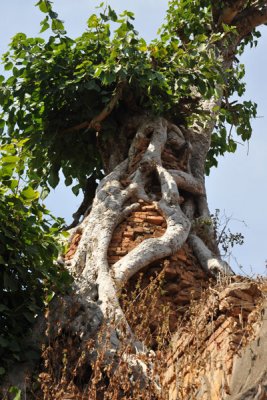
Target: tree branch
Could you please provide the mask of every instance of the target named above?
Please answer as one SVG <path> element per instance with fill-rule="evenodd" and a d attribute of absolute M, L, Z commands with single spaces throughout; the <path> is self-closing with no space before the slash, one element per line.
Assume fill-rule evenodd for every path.
<path fill-rule="evenodd" d="M 61 132 L 64 133 L 68 133 L 81 130 L 82 129 L 93 129 L 96 131 L 100 131 L 101 127 L 101 122 L 105 120 L 111 113 L 117 104 L 118 102 L 122 97 L 123 90 L 125 86 L 126 82 L 122 81 L 118 83 L 113 96 L 110 101 L 104 109 L 95 117 L 90 121 L 85 121 L 79 124 L 66 129 Z"/>
<path fill-rule="evenodd" d="M 168 172 L 171 174 L 175 181 L 179 189 L 181 189 L 193 194 L 199 195 L 203 195 L 205 194 L 205 190 L 202 183 L 197 179 L 192 176 L 192 175 L 180 170 L 169 170 Z"/>
<path fill-rule="evenodd" d="M 266 4 L 260 8 L 250 7 L 246 8 L 243 12 L 241 12 L 235 20 L 234 23 L 236 26 L 238 33 L 239 31 L 240 39 L 241 39 L 248 34 L 253 31 L 253 29 L 262 24 L 267 23 L 267 4 Z"/>
<path fill-rule="evenodd" d="M 212 253 L 204 243 L 198 236 L 191 234 L 188 238 L 188 242 L 192 249 L 195 255 L 199 261 L 203 269 L 207 272 L 209 271 L 215 275 L 221 273 L 225 275 L 233 275 L 233 272 L 229 265 L 224 261 L 220 259 Z"/>
<path fill-rule="evenodd" d="M 233 0 L 223 1 L 224 5 L 220 4 L 221 3 L 216 0 L 211 0 L 211 7 L 212 11 L 213 21 L 215 25 L 221 25 L 222 23 L 227 24 L 231 24 L 234 18 L 241 12 L 248 2 L 247 0 Z"/>
<path fill-rule="evenodd" d="M 234 19 L 243 9 L 246 6 L 247 0 L 233 0 L 227 2 L 227 7 L 223 8 L 219 17 L 218 24 L 220 25 L 223 23 L 228 25 L 232 23 Z"/>

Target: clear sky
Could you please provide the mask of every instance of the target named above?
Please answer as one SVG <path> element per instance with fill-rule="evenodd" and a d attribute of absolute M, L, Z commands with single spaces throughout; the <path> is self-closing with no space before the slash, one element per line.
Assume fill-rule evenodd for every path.
<path fill-rule="evenodd" d="M 207 179 L 207 189 L 210 208 L 212 212 L 217 208 L 233 218 L 230 228 L 234 232 L 242 232 L 245 237 L 245 245 L 235 247 L 233 253 L 239 264 L 243 266 L 245 272 L 249 274 L 266 274 L 265 262 L 267 258 L 266 235 L 267 213 L 266 209 L 267 187 L 267 135 L 266 131 L 267 111 L 267 81 L 266 77 L 267 63 L 267 54 L 266 50 L 267 38 L 267 27 L 262 27 L 263 36 L 256 49 L 247 49 L 241 60 L 246 66 L 247 93 L 245 97 L 258 103 L 258 118 L 253 121 L 253 136 L 249 144 L 241 146 L 235 154 L 227 155 L 220 159 L 218 168 L 212 170 L 211 175 Z M 38 0 L 0 0 L 0 7 L 1 23 L 0 30 L 0 54 L 6 51 L 9 40 L 18 32 L 24 32 L 31 37 L 39 33 L 39 22 L 45 17 L 34 5 Z M 109 4 L 119 11 L 126 9 L 136 12 L 136 28 L 147 41 L 155 37 L 158 28 L 163 21 L 168 0 L 110 0 Z M 69 36 L 76 37 L 86 29 L 86 21 L 99 1 L 93 0 L 54 0 L 54 9 L 64 21 Z M 81 201 L 62 186 L 50 195 L 46 202 L 47 206 L 55 215 L 62 216 L 69 222 L 72 213 L 76 210 Z M 236 272 L 240 272 L 234 259 L 232 258 L 231 263 Z M 4 72 L 0 66 L 0 73 Z M 245 225 L 239 221 L 245 221 Z"/>

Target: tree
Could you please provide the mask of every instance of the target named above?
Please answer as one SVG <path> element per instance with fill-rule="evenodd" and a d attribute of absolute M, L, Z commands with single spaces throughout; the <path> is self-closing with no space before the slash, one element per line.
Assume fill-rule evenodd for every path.
<path fill-rule="evenodd" d="M 121 359 L 128 366 L 131 377 L 120 386 L 116 380 L 118 395 L 131 396 L 150 382 L 148 370 L 149 344 L 141 340 L 125 313 L 125 296 L 131 293 L 131 284 L 139 273 L 158 263 L 163 263 L 182 248 L 193 252 L 207 279 L 222 275 L 233 276 L 231 268 L 221 259 L 208 207 L 205 188 L 205 175 L 212 166 L 217 166 L 216 155 L 235 151 L 237 146 L 232 127 L 243 141 L 249 140 L 251 133 L 250 118 L 256 115 L 256 106 L 251 102 L 240 103 L 231 97 L 235 94 L 241 96 L 245 89 L 243 81 L 244 71 L 237 58 L 243 51 L 246 44 L 255 45 L 259 35 L 256 27 L 267 22 L 266 2 L 234 0 L 217 2 L 205 0 L 170 2 L 165 24 L 161 28 L 158 38 L 148 44 L 139 37 L 133 26 L 133 14 L 127 10 L 118 17 L 114 10 L 102 3 L 98 13 L 88 18 L 88 30 L 77 40 L 70 39 L 48 0 L 40 0 L 37 4 L 46 17 L 41 24 L 41 32 L 51 28 L 53 33 L 46 42 L 40 38 L 28 38 L 20 32 L 13 39 L 9 51 L 4 55 L 5 69 L 13 73 L 6 81 L 2 78 L 1 103 L 3 110 L 1 122 L 3 144 L 7 146 L 22 139 L 26 159 L 19 173 L 28 180 L 31 192 L 41 188 L 41 198 L 45 198 L 50 187 L 56 187 L 59 181 L 59 171 L 63 171 L 66 186 L 75 183 L 72 189 L 75 194 L 82 188 L 85 194 L 83 203 L 75 215 L 70 231 L 70 249 L 57 262 L 64 265 L 73 277 L 72 292 L 53 300 L 50 305 L 48 331 L 62 354 L 61 371 L 67 383 L 73 375 L 75 382 L 83 387 L 92 377 L 92 363 L 99 374 L 95 373 L 95 389 L 97 396 L 121 367 Z M 131 230 L 123 237 L 136 237 L 134 248 L 126 250 L 118 245 L 122 239 L 121 227 L 125 220 L 139 223 L 138 216 L 141 223 L 146 219 L 146 232 L 144 240 L 138 240 L 138 230 Z M 67 357 L 63 351 L 68 337 L 73 344 L 79 343 L 80 353 Z M 52 399 L 54 395 L 46 386 L 45 396 Z M 151 398 L 159 394 L 152 384 L 154 393 Z M 9 179 L 11 191 L 14 179 Z"/>

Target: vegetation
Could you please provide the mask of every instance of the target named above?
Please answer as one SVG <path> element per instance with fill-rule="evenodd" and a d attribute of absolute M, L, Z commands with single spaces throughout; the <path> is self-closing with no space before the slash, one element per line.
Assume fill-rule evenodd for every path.
<path fill-rule="evenodd" d="M 81 354 L 60 359 L 60 376 L 67 379 L 66 365 L 76 363 L 77 381 L 83 386 L 92 377 L 77 369 L 82 358 L 87 361 L 93 350 L 88 343 L 101 324 L 104 329 L 94 342 L 94 347 L 106 335 L 105 326 L 111 322 L 108 337 L 115 333 L 119 338 L 116 319 L 119 314 L 124 336 L 134 338 L 127 322 L 129 317 L 118 300 L 118 294 L 131 276 L 156 260 L 163 259 L 178 251 L 187 241 L 197 255 L 205 248 L 206 260 L 198 256 L 201 267 L 213 275 L 222 270 L 231 273 L 220 258 L 214 234 L 218 224 L 218 216 L 211 218 L 207 207 L 203 173 L 218 164 L 217 156 L 237 150 L 237 140 L 248 141 L 251 136 L 250 119 L 256 116 L 256 105 L 250 101 L 238 101 L 245 91 L 243 64 L 237 62 L 246 45 L 255 46 L 260 35 L 256 26 L 267 21 L 264 17 L 265 2 L 242 1 L 170 0 L 164 25 L 160 28 L 158 37 L 149 43 L 140 38 L 134 27 L 134 14 L 128 10 L 119 15 L 103 2 L 88 19 L 86 32 L 76 40 L 69 37 L 50 0 L 39 0 L 37 5 L 45 17 L 41 23 L 41 33 L 49 29 L 52 33 L 46 42 L 42 37 L 30 38 L 23 33 L 15 34 L 2 61 L 9 77 L 0 76 L 0 132 L 1 136 L 0 187 L 0 265 L 1 288 L 0 307 L 0 354 L 3 364 L 0 369 L 1 376 L 12 361 L 35 357 L 26 340 L 38 316 L 56 292 L 64 292 L 72 281 L 67 271 L 55 261 L 59 252 L 57 238 L 63 222 L 53 217 L 42 203 L 50 190 L 58 185 L 61 171 L 67 184 L 76 195 L 93 183 L 94 189 L 78 218 L 90 214 L 74 232 L 80 241 L 74 260 L 65 264 L 73 276 L 78 298 L 62 308 L 62 314 L 70 317 L 68 322 L 63 317 L 61 330 L 54 334 L 55 352 L 62 349 L 69 339 L 72 345 L 81 343 Z M 132 212 L 140 208 L 140 201 L 153 204 L 166 224 L 166 233 L 160 238 L 149 239 L 109 268 L 107 258 L 108 246 L 115 228 Z M 219 243 L 226 241 L 225 252 L 236 242 L 241 244 L 243 237 L 224 233 L 218 239 Z M 176 172 L 160 159 L 167 148 L 177 160 Z M 208 219 L 207 238 L 201 240 L 195 227 Z M 54 327 L 59 311 L 52 306 L 50 326 Z M 46 347 L 43 355 L 53 366 L 53 358 Z M 94 317 L 88 317 L 92 302 L 96 310 Z M 104 176 L 94 201 L 95 187 Z M 104 364 L 110 343 L 101 356 Z M 131 358 L 131 349 L 124 362 Z M 247 14 L 254 17 L 247 22 Z M 54 389 L 60 390 L 54 381 Z M 132 385 L 127 388 L 132 394 Z"/>
<path fill-rule="evenodd" d="M 71 281 L 67 272 L 55 266 L 53 262 L 56 258 L 60 247 L 55 238 L 59 231 L 62 221 L 53 218 L 45 207 L 39 200 L 39 194 L 31 185 L 27 177 L 27 156 L 25 148 L 25 140 L 18 141 L 14 139 L 1 146 L 0 171 L 1 186 L 0 191 L 0 262 L 1 266 L 0 273 L 1 288 L 0 293 L 0 348 L 1 364 L 0 373 L 2 376 L 13 361 L 22 361 L 40 356 L 29 341 L 29 330 L 33 325 L 44 306 L 50 301 L 55 291 L 61 290 Z"/>
<path fill-rule="evenodd" d="M 213 135 L 207 163 L 207 171 L 217 163 L 216 156 L 236 150 L 237 144 L 229 125 L 235 127 L 237 135 L 244 141 L 249 140 L 251 133 L 250 118 L 256 116 L 256 105 L 250 101 L 240 102 L 233 100 L 233 95 L 243 96 L 245 90 L 243 65 L 236 62 L 226 70 L 222 70 L 221 60 L 217 55 L 213 44 L 232 40 L 236 29 L 223 24 L 223 30 L 211 32 L 211 8 L 209 0 L 188 2 L 171 2 L 166 18 L 166 22 L 161 28 L 159 37 L 148 44 L 138 36 L 133 24 L 134 14 L 126 10 L 119 16 L 108 6 L 101 4 L 98 14 L 91 15 L 87 22 L 88 28 L 84 34 L 75 40 L 68 37 L 50 2 L 45 0 L 36 3 L 46 16 L 41 23 L 41 32 L 51 28 L 53 33 L 46 42 L 43 38 L 29 38 L 21 32 L 12 39 L 9 50 L 3 57 L 5 68 L 12 75 L 6 80 L 2 77 L 0 103 L 3 109 L 1 128 L 10 132 L 1 139 L 7 142 L 13 138 L 27 139 L 29 171 L 29 179 L 42 186 L 44 194 L 59 183 L 59 170 L 63 171 L 66 185 L 72 185 L 77 178 L 79 183 L 71 188 L 75 194 L 84 187 L 86 178 L 93 173 L 100 178 L 103 167 L 94 130 L 101 130 L 101 141 L 108 137 L 116 138 L 118 127 L 117 115 L 126 108 L 124 102 L 117 100 L 114 112 L 106 118 L 101 113 L 115 97 L 125 97 L 130 94 L 131 107 L 138 107 L 187 125 L 192 125 L 195 121 L 203 125 L 211 116 L 199 106 L 199 99 L 220 98 L 223 90 L 222 103 Z M 261 34 L 253 31 L 246 40 L 251 46 L 257 43 L 256 38 Z M 101 125 L 95 127 L 91 121 L 99 116 Z M 239 55 L 244 51 L 243 42 L 238 49 Z M 181 31 L 177 32 L 178 20 Z M 124 93 L 120 94 L 122 85 Z"/>

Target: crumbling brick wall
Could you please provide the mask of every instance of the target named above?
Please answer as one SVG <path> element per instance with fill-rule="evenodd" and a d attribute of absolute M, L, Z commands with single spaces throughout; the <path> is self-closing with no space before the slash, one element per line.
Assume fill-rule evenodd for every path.
<path fill-rule="evenodd" d="M 186 243 L 180 250 L 171 256 L 153 263 L 141 271 L 143 275 L 141 287 L 144 288 L 149 284 L 151 278 L 163 271 L 164 275 L 164 284 L 162 288 L 162 294 L 159 299 L 160 305 L 168 305 L 170 308 L 170 331 L 174 332 L 176 328 L 178 317 L 182 316 L 187 309 L 192 299 L 199 299 L 202 293 L 209 285 L 212 276 L 207 274 L 201 267 L 189 246 Z M 147 203 L 141 200 L 139 200 L 140 208 L 136 211 L 131 213 L 114 231 L 108 250 L 108 261 L 111 266 L 119 260 L 144 240 L 148 238 L 159 237 L 163 235 L 166 229 L 166 222 L 164 218 L 157 209 L 156 203 Z M 65 255 L 66 260 L 71 259 L 75 253 L 77 247 L 79 243 L 81 232 L 77 232 L 73 237 L 68 250 Z M 134 290 L 135 284 L 139 278 L 139 274 L 131 279 L 127 287 L 129 291 Z"/>
<path fill-rule="evenodd" d="M 168 400 L 186 399 L 207 400 L 220 400 L 228 398 L 231 394 L 230 386 L 234 359 L 238 356 L 242 349 L 254 336 L 256 323 L 259 319 L 260 307 L 262 299 L 262 292 L 256 283 L 242 277 L 234 277 L 232 283 L 227 282 L 214 288 L 210 288 L 192 311 L 191 320 L 175 334 L 172 340 L 172 347 L 167 362 L 167 370 L 163 377 L 164 384 L 168 392 Z"/>

